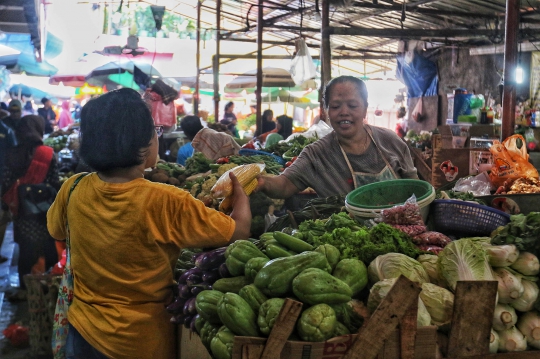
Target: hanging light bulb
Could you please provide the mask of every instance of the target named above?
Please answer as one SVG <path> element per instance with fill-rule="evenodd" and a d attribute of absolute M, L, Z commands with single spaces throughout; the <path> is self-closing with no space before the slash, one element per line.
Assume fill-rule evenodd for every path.
<path fill-rule="evenodd" d="M 516 77 L 515 79 L 517 84 L 521 84 L 522 83 L 524 78 L 524 74 L 523 69 L 521 65 L 521 42 L 519 48 L 518 62 L 515 73 Z"/>

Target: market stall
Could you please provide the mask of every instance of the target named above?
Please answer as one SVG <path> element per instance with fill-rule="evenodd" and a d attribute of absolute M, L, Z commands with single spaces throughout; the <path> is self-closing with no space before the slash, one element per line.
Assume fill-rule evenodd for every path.
<path fill-rule="evenodd" d="M 427 182 L 416 180 L 385 181 L 361 187 L 345 196 L 312 199 L 300 209 L 277 216 L 272 223 L 259 224 L 251 239 L 237 241 L 227 247 L 210 250 L 184 251 L 177 265 L 178 295 L 168 308 L 173 322 L 183 327 L 178 340 L 180 358 L 207 358 L 241 359 L 265 357 L 298 358 L 375 358 L 457 358 L 466 356 L 461 346 L 469 348 L 468 356 L 480 358 L 532 358 L 539 355 L 540 309 L 538 297 L 539 249 L 540 218 L 534 207 L 521 206 L 520 214 L 510 205 L 493 208 L 497 198 L 496 189 L 508 196 L 525 187 L 530 191 L 538 182 L 538 175 L 507 178 L 496 188 L 502 177 L 484 177 L 491 190 L 489 196 L 476 196 L 473 191 L 459 191 L 454 188 L 457 179 L 478 178 L 469 174 L 452 179 L 442 192 Z M 218 188 L 229 170 L 239 173 L 246 192 L 250 194 L 253 180 L 265 165 L 268 173 L 280 174 L 284 159 L 292 160 L 312 138 L 289 143 L 281 143 L 269 149 L 250 150 L 242 155 L 223 158 L 215 163 L 195 156 L 184 168 L 163 162 L 149 175 L 151 180 L 177 182 L 208 205 L 226 211 L 226 197 Z M 391 326 L 383 325 L 390 296 L 401 294 L 393 291 L 401 276 L 415 283 L 418 293 L 411 321 L 405 322 L 407 306 Z M 260 217 L 265 218 L 269 208 L 278 204 L 263 200 L 254 207 Z M 374 350 L 359 350 L 356 341 L 374 344 Z M 440 133 L 433 141 L 441 143 L 453 140 Z M 407 337 L 401 328 L 407 325 L 417 334 Z M 497 161 L 484 163 L 495 173 Z"/>

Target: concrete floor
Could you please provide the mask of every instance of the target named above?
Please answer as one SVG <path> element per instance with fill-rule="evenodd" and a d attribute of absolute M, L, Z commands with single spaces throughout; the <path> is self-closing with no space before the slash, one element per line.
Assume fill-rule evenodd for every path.
<path fill-rule="evenodd" d="M 9 226 L 5 234 L 3 243 L 0 249 L 0 254 L 4 257 L 8 258 L 8 260 L 0 264 L 0 357 L 3 359 L 34 359 L 29 346 L 22 348 L 17 348 L 11 345 L 10 341 L 3 334 L 4 329 L 13 323 L 19 323 L 23 326 L 29 327 L 30 317 L 28 311 L 28 305 L 27 301 L 11 302 L 7 299 L 6 293 L 12 292 L 18 288 L 19 282 L 16 265 L 18 256 L 18 247 L 13 241 L 13 235 L 12 226 Z"/>

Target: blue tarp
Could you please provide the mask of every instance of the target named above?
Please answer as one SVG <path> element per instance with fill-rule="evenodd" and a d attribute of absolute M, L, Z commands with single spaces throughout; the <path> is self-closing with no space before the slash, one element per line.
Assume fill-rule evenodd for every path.
<path fill-rule="evenodd" d="M 25 34 L 5 33 L 0 39 L 0 44 L 13 48 L 21 52 L 18 58 L 17 64 L 21 70 L 30 75 L 45 76 L 50 76 L 56 73 L 59 70 L 45 60 L 54 58 L 61 53 L 63 46 L 63 41 L 48 31 L 43 62 L 37 62 L 34 53 L 34 48 L 29 34 Z"/>
<path fill-rule="evenodd" d="M 414 51 L 412 58 L 404 54 L 396 56 L 397 61 L 396 78 L 406 85 L 408 98 L 419 97 L 436 96 L 438 93 L 438 71 L 436 63 L 433 62 L 422 56 L 418 51 Z"/>

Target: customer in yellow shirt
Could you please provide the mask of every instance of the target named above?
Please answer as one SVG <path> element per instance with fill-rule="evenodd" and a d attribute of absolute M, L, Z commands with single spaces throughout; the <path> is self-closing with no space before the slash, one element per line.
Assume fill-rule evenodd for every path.
<path fill-rule="evenodd" d="M 173 299 L 173 270 L 181 248 L 223 246 L 237 239 L 248 238 L 251 218 L 248 199 L 235 177 L 231 176 L 234 188 L 234 208 L 230 217 L 207 207 L 188 193 L 174 186 L 150 182 L 143 178 L 144 169 L 155 165 L 158 151 L 158 140 L 150 112 L 138 93 L 130 89 L 120 89 L 91 100 L 82 108 L 80 154 L 86 163 L 97 171 L 81 179 L 67 203 L 70 188 L 79 174 L 65 182 L 48 213 L 48 227 L 52 236 L 58 240 L 66 239 L 66 217 L 69 224 L 71 263 L 74 275 L 74 297 L 68 313 L 70 326 L 66 348 L 66 357 L 83 358 L 175 358 L 175 329 L 165 308 Z"/>

